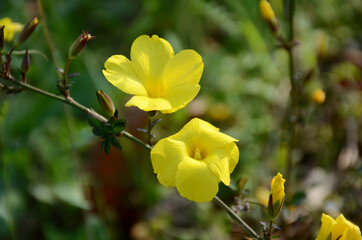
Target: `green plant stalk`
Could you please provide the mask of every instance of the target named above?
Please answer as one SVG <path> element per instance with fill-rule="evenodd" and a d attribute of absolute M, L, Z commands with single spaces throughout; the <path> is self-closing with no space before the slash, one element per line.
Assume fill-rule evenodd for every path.
<path fill-rule="evenodd" d="M 35 87 L 27 83 L 17 81 L 13 79 L 12 78 L 12 83 L 13 83 L 24 88 L 37 93 L 57 100 L 63 102 L 76 108 L 86 113 L 91 117 L 93 117 L 103 122 L 107 122 L 107 119 L 92 109 L 84 106 L 76 101 L 72 98 L 70 97 L 66 98 L 62 96 L 51 93 L 41 89 Z M 150 151 L 152 148 L 151 146 L 145 143 L 128 132 L 124 130 L 119 134 L 122 136 L 140 145 L 146 149 Z"/>
<path fill-rule="evenodd" d="M 72 59 L 70 58 L 68 58 L 65 65 L 64 69 L 63 78 L 62 80 L 64 80 L 63 84 L 66 88 L 67 87 L 69 82 L 68 73 L 69 66 Z"/>
<path fill-rule="evenodd" d="M 249 234 L 255 238 L 260 239 L 259 235 L 246 223 L 233 211 L 219 198 L 216 195 L 215 198 L 213 200 L 215 203 L 221 207 L 226 210 L 230 217 L 234 220 Z"/>
<path fill-rule="evenodd" d="M 37 4 L 40 16 L 43 23 L 43 29 L 44 33 L 49 49 L 52 61 L 55 68 L 55 71 L 58 77 L 61 77 L 60 73 L 56 70 L 57 64 L 55 56 L 55 47 L 51 37 L 50 32 L 48 28 L 47 21 L 43 8 L 41 0 L 37 0 Z"/>
<path fill-rule="evenodd" d="M 272 234 L 272 232 L 273 220 L 270 220 L 269 228 L 268 235 L 268 239 L 271 240 Z"/>
<path fill-rule="evenodd" d="M 11 210 L 9 204 L 8 198 L 7 198 L 9 190 L 8 185 L 7 177 L 8 175 L 6 169 L 5 170 L 6 166 L 5 158 L 1 161 L 3 166 L 2 167 L 2 172 L 3 180 L 2 178 L 3 183 L 4 199 L 7 217 L 8 217 L 7 221 L 6 221 L 10 232 L 11 238 L 13 240 L 15 240 L 15 228 L 12 215 L 11 214 Z M 1 158 L 1 151 L 0 153 L 0 160 Z"/>
<path fill-rule="evenodd" d="M 152 126 L 151 128 L 152 122 L 152 117 L 148 115 L 148 119 L 147 134 L 147 142 L 149 145 L 153 145 L 151 143 L 152 136 L 151 132 Z"/>
<path fill-rule="evenodd" d="M 288 121 L 289 129 L 289 136 L 290 148 L 288 153 L 286 175 L 286 179 L 288 179 L 288 183 L 286 185 L 286 191 L 288 194 L 290 189 L 289 187 L 291 184 L 293 176 L 293 163 L 292 154 L 294 147 L 295 149 L 297 135 L 296 130 L 296 121 L 298 121 L 299 116 L 298 103 L 299 93 L 297 81 L 295 77 L 295 68 L 293 51 L 294 41 L 294 22 L 295 4 L 295 0 L 288 0 L 288 7 L 286 16 L 288 16 L 288 42 L 290 47 L 286 48 L 288 54 L 289 62 L 289 75 L 291 86 L 291 91 L 289 97 L 291 101 L 290 107 L 291 111 L 288 113 L 286 117 L 289 117 L 288 114 L 291 113 L 293 118 L 293 122 Z"/>

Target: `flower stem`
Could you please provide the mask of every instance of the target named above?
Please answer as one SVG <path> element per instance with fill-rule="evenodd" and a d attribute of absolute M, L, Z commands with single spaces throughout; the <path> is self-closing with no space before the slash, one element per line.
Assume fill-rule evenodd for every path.
<path fill-rule="evenodd" d="M 269 228 L 268 231 L 269 229 L 268 234 L 268 239 L 271 240 L 272 234 L 273 220 L 270 220 Z"/>
<path fill-rule="evenodd" d="M 230 217 L 234 219 L 247 233 L 251 235 L 255 238 L 259 239 L 260 238 L 258 234 L 246 223 L 233 211 L 219 198 L 216 195 L 215 198 L 213 200 L 215 203 L 226 210 Z"/>
<path fill-rule="evenodd" d="M 90 108 L 88 108 L 74 100 L 74 99 L 70 97 L 66 98 L 62 96 L 57 95 L 35 87 L 27 83 L 17 81 L 13 78 L 11 82 L 22 87 L 29 90 L 48 97 L 52 98 L 70 105 L 86 113 L 91 117 L 93 117 L 103 122 L 107 122 L 106 118 Z M 145 143 L 128 132 L 124 130 L 121 132 L 121 136 L 123 136 L 128 139 L 138 144 L 146 149 L 150 151 L 152 148 L 151 146 Z"/>
<path fill-rule="evenodd" d="M 289 139 L 290 147 L 287 160 L 286 179 L 288 179 L 288 183 L 286 185 L 286 191 L 288 194 L 290 189 L 289 187 L 291 184 L 293 176 L 293 164 L 292 153 L 294 149 L 296 144 L 297 132 L 296 125 L 299 120 L 299 111 L 298 106 L 299 92 L 297 80 L 299 80 L 295 76 L 295 71 L 293 50 L 294 42 L 294 22 L 295 4 L 295 0 L 286 0 L 286 14 L 288 22 L 288 42 L 289 48 L 285 48 L 288 54 L 289 62 L 289 75 L 291 86 L 291 91 L 289 97 L 290 100 L 289 109 L 286 116 L 289 128 Z M 291 116 L 288 115 L 291 114 Z"/>

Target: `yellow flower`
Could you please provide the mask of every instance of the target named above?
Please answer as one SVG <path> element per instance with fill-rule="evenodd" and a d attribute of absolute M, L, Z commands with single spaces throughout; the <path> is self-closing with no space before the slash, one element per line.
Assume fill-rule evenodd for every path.
<path fill-rule="evenodd" d="M 112 55 L 105 63 L 105 69 L 103 73 L 108 81 L 121 90 L 126 93 L 134 95 L 126 104 L 126 106 L 136 106 L 142 110 L 147 111 L 159 110 L 163 113 L 172 113 L 186 106 L 198 93 L 200 89 L 199 83 L 203 70 L 203 64 L 201 56 L 193 50 L 184 50 L 175 55 L 171 45 L 165 40 L 155 35 L 151 37 L 143 35 L 135 40 L 131 48 L 130 60 L 122 55 Z"/>
<path fill-rule="evenodd" d="M 324 90 L 319 89 L 315 90 L 312 96 L 313 99 L 316 103 L 321 104 L 325 101 L 325 92 L 323 91 Z"/>
<path fill-rule="evenodd" d="M 360 240 L 362 239 L 360 230 L 358 226 L 354 224 L 349 221 L 341 214 L 335 220 L 331 217 L 330 216 L 323 213 L 321 219 L 322 224 L 321 227 L 320 231 L 316 239 L 317 240 Z"/>
<path fill-rule="evenodd" d="M 19 23 L 14 22 L 13 23 L 11 19 L 6 17 L 7 18 L 4 18 L 0 19 L 0 27 L 5 25 L 4 32 L 4 39 L 9 42 L 13 40 L 14 36 L 17 32 L 19 32 L 23 29 L 23 25 Z"/>
<path fill-rule="evenodd" d="M 220 130 L 209 123 L 195 117 L 188 123 L 177 133 L 167 138 L 161 139 L 153 148 L 151 152 L 151 160 L 154 171 L 157 175 L 158 181 L 163 185 L 167 187 L 176 187 L 181 196 L 193 201 L 200 202 L 207 202 L 212 200 L 218 191 L 218 185 L 221 180 L 226 185 L 230 185 L 230 175 L 234 169 L 238 161 L 239 155 L 239 151 L 235 143 L 237 140 L 218 131 Z"/>
<path fill-rule="evenodd" d="M 285 179 L 282 178 L 282 174 L 278 173 L 272 180 L 271 185 L 271 194 L 273 198 L 273 205 L 275 205 L 279 200 L 279 204 L 281 204 L 283 199 L 285 195 L 284 190 L 284 185 Z"/>
<path fill-rule="evenodd" d="M 259 6 L 262 17 L 267 21 L 274 21 L 275 17 L 275 14 L 270 4 L 267 0 L 262 0 L 259 2 Z"/>

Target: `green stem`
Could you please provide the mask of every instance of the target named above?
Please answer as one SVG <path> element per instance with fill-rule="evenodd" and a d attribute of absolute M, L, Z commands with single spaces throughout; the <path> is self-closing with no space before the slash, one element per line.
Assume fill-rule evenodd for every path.
<path fill-rule="evenodd" d="M 57 66 L 57 64 L 55 56 L 55 47 L 51 37 L 47 22 L 47 21 L 43 8 L 41 0 L 37 0 L 37 4 L 41 18 L 43 23 L 43 27 L 44 33 L 49 49 L 52 61 L 55 68 L 56 73 L 58 77 L 61 77 L 60 73 L 56 70 Z"/>
<path fill-rule="evenodd" d="M 234 219 L 246 232 L 255 238 L 259 239 L 260 238 L 258 234 L 246 223 L 233 211 L 219 198 L 216 195 L 215 198 L 213 200 L 215 203 L 226 210 L 230 217 Z"/>
<path fill-rule="evenodd" d="M 2 161 L 2 174 L 3 180 L 2 178 L 3 184 L 3 191 L 5 206 L 6 213 L 7 217 L 7 221 L 6 221 L 11 235 L 11 239 L 13 240 L 17 239 L 15 237 L 15 228 L 13 220 L 11 213 L 11 209 L 9 205 L 8 195 L 9 191 L 7 177 L 6 165 L 5 156 Z M 1 151 L 0 153 L 0 160 L 1 158 Z"/>
<path fill-rule="evenodd" d="M 56 95 L 51 93 L 35 87 L 27 83 L 17 81 L 13 79 L 12 78 L 12 83 L 16 84 L 24 88 L 42 95 L 52 98 L 70 105 L 86 113 L 91 117 L 93 117 L 103 122 L 107 122 L 107 119 L 92 109 L 88 108 L 81 104 L 76 101 L 70 97 L 66 98 L 62 96 Z M 145 143 L 128 132 L 124 130 L 121 132 L 121 136 L 123 136 L 128 139 L 140 145 L 146 149 L 150 151 L 152 148 L 151 146 Z"/>
<path fill-rule="evenodd" d="M 147 133 L 147 142 L 149 145 L 153 145 L 151 143 L 152 136 L 151 132 L 152 126 L 151 128 L 152 121 L 152 117 L 148 116 L 148 120 Z"/>
<path fill-rule="evenodd" d="M 69 66 L 72 59 L 70 58 L 68 58 L 65 65 L 64 69 L 63 78 L 64 81 L 63 84 L 66 88 L 67 87 L 69 82 L 68 73 Z"/>
<path fill-rule="evenodd" d="M 294 147 L 295 149 L 297 135 L 296 132 L 296 125 L 299 120 L 299 113 L 298 106 L 299 92 L 298 88 L 297 79 L 295 76 L 295 71 L 293 50 L 294 42 L 294 22 L 295 4 L 295 0 L 289 0 L 287 7 L 287 12 L 286 16 L 288 16 L 288 36 L 289 48 L 286 49 L 288 54 L 289 62 L 289 75 L 291 86 L 291 90 L 289 98 L 291 102 L 289 106 L 290 111 L 287 111 L 287 119 L 289 131 L 289 139 L 290 147 L 287 160 L 286 179 L 288 179 L 288 183 L 286 185 L 286 191 L 288 194 L 290 189 L 289 187 L 291 184 L 293 176 L 293 163 L 292 154 Z"/>
<path fill-rule="evenodd" d="M 268 239 L 271 240 L 272 234 L 272 232 L 273 220 L 270 220 L 269 228 L 268 235 Z"/>

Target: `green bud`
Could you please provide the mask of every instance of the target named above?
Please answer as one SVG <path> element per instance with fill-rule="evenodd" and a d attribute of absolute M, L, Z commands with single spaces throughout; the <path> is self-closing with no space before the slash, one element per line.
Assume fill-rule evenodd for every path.
<path fill-rule="evenodd" d="M 87 31 L 85 34 L 84 30 L 81 35 L 76 39 L 70 48 L 69 53 L 69 58 L 72 59 L 79 55 L 82 51 L 86 45 L 87 42 L 92 39 L 96 37 L 95 36 L 91 36 Z"/>
<path fill-rule="evenodd" d="M 113 102 L 111 98 L 105 93 L 101 90 L 100 90 L 96 92 L 98 101 L 103 110 L 105 111 L 107 115 L 112 116 L 114 115 L 115 111 L 115 107 Z"/>
<path fill-rule="evenodd" d="M 26 50 L 21 66 L 21 70 L 23 73 L 27 73 L 30 67 L 30 59 L 29 57 L 28 50 Z"/>
<path fill-rule="evenodd" d="M 5 26 L 4 25 L 0 27 L 0 50 L 1 52 L 4 48 L 5 44 L 4 32 L 4 28 Z"/>
<path fill-rule="evenodd" d="M 23 29 L 19 35 L 15 44 L 15 47 L 17 47 L 19 46 L 28 39 L 28 38 L 33 32 L 39 23 L 39 20 L 35 17 L 33 17 L 33 18 L 29 20 L 27 24 L 25 25 Z"/>

